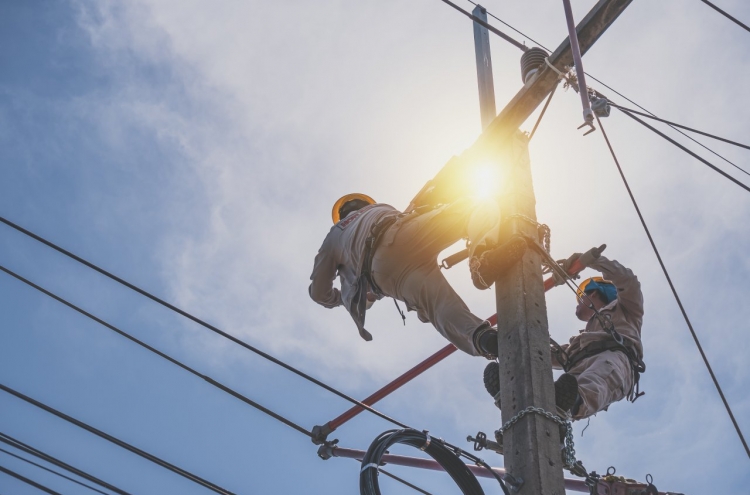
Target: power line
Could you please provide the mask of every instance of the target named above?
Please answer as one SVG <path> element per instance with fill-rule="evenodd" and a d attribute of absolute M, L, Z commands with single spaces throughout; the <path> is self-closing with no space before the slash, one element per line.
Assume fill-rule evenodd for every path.
<path fill-rule="evenodd" d="M 358 400 L 351 397 L 261 350 L 237 338 L 177 307 L 134 285 L 88 261 L 70 252 L 18 225 L 0 216 L 0 222 L 42 243 L 64 255 L 90 268 L 147 298 L 189 319 L 203 327 L 235 343 L 273 363 L 278 365 L 332 393 L 382 418 L 391 423 L 404 428 L 409 427 L 393 419 Z"/>
<path fill-rule="evenodd" d="M 131 494 L 68 464 L 12 437 L 4 433 L 0 432 L 0 441 L 26 453 L 34 456 L 56 466 L 66 470 L 82 478 L 86 479 L 120 495 L 131 495 Z"/>
<path fill-rule="evenodd" d="M 748 175 L 748 172 L 736 164 L 702 143 L 679 129 L 670 125 L 674 130 L 703 148 L 744 173 Z M 655 114 L 605 83 L 586 72 L 586 75 L 619 96 L 652 116 L 656 117 Z"/>
<path fill-rule="evenodd" d="M 506 22 L 493 14 L 485 8 L 486 13 L 491 17 L 495 19 L 514 31 L 522 36 L 526 38 L 533 43 L 546 50 L 551 53 L 551 50 L 547 48 L 543 45 Z M 476 6 L 479 6 L 479 4 L 471 0 L 466 0 L 470 3 Z"/>
<path fill-rule="evenodd" d="M 626 115 L 635 120 L 671 143 L 692 156 L 715 171 L 747 191 L 750 192 L 750 187 L 749 187 L 709 162 L 684 146 L 639 118 L 628 111 L 620 107 L 615 107 L 617 108 Z"/>
<path fill-rule="evenodd" d="M 452 7 L 459 12 L 465 15 L 477 23 L 481 25 L 511 44 L 525 52 L 528 50 L 528 47 L 509 36 L 478 17 L 475 16 L 471 13 L 463 9 L 449 0 L 440 0 L 443 2 Z"/>
<path fill-rule="evenodd" d="M 17 473 L 2 466 L 0 466 L 0 471 L 21 481 L 39 490 L 47 493 L 51 495 L 62 495 L 62 494 L 21 475 Z"/>
<path fill-rule="evenodd" d="M 705 354 L 695 331 L 678 294 L 654 241 L 652 236 L 628 183 L 626 178 L 606 133 L 598 117 L 596 117 L 605 140 L 612 156 L 642 225 L 663 272 L 690 332 L 716 388 L 749 458 L 750 456 L 750 449 L 727 401 L 717 379 Z"/>
<path fill-rule="evenodd" d="M 750 32 L 750 27 L 749 27 L 732 16 L 712 3 L 706 0 L 700 0 L 704 3 L 723 15 L 729 19 L 749 32 Z"/>
<path fill-rule="evenodd" d="M 109 495 L 109 494 L 87 484 L 81 482 L 73 478 L 67 476 L 54 470 L 48 468 L 42 465 L 22 457 L 4 449 L 0 448 L 0 452 L 2 452 L 15 458 L 41 469 L 84 487 L 96 492 L 100 493 L 104 495 Z"/>
<path fill-rule="evenodd" d="M 227 495 L 235 495 L 234 493 L 172 464 L 162 459 L 87 424 L 53 408 L 0 383 L 0 389 L 24 401 L 37 407 L 81 428 L 142 457 L 215 492 Z"/>
<path fill-rule="evenodd" d="M 302 427 L 282 416 L 270 410 L 230 388 L 205 375 L 136 338 L 124 331 L 86 311 L 51 292 L 17 274 L 1 265 L 0 270 L 42 293 L 100 324 L 144 348 L 154 353 L 181 368 L 204 380 L 210 384 L 229 394 L 307 436 L 312 438 L 312 433 Z"/>
<path fill-rule="evenodd" d="M 616 104 L 609 101 L 610 105 L 622 110 L 625 110 L 632 113 L 667 124 L 671 126 L 680 128 L 718 140 L 743 148 L 750 150 L 750 146 L 705 132 L 689 127 L 666 120 L 652 115 L 634 110 Z"/>

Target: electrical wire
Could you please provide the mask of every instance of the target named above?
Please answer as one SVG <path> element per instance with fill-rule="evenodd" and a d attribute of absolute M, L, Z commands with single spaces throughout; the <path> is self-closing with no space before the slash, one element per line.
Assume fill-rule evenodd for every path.
<path fill-rule="evenodd" d="M 66 470 L 82 478 L 86 479 L 120 495 L 131 495 L 131 494 L 66 463 L 26 444 L 4 433 L 0 432 L 0 441 L 26 453 L 34 456 L 56 466 Z"/>
<path fill-rule="evenodd" d="M 619 172 L 627 191 L 654 252 L 681 312 L 700 354 L 734 426 L 749 458 L 750 456 L 750 449 L 727 401 L 698 338 L 664 263 L 634 196 L 606 133 L 598 117 L 596 117 L 607 145 Z"/>
<path fill-rule="evenodd" d="M 621 106 L 609 101 L 610 105 L 621 110 L 625 110 L 632 113 L 670 125 L 670 126 L 680 128 L 718 140 L 743 148 L 750 150 L 750 146 L 724 138 L 689 127 L 666 120 L 658 117 Z"/>
<path fill-rule="evenodd" d="M 425 495 L 432 495 L 431 493 L 403 479 L 379 467 L 379 472 L 411 488 L 416 491 Z M 351 459 L 359 464 L 362 462 L 354 458 Z"/>
<path fill-rule="evenodd" d="M 312 438 L 312 433 L 304 428 L 226 386 L 207 376 L 136 338 L 124 331 L 86 311 L 64 299 L 19 275 L 0 264 L 0 270 L 42 293 L 100 324 L 144 348 L 154 353 L 181 368 L 204 380 L 219 389 L 235 397 L 305 435 Z"/>
<path fill-rule="evenodd" d="M 750 192 L 750 187 L 746 185 L 709 162 L 708 161 L 678 142 L 639 118 L 630 112 L 619 107 L 615 107 L 629 117 L 633 119 L 657 134 L 663 138 L 695 158 L 701 162 L 747 191 Z"/>
<path fill-rule="evenodd" d="M 70 477 L 32 461 L 24 458 L 11 452 L 4 449 L 0 448 L 0 452 L 2 452 L 15 458 L 32 465 L 43 470 L 58 476 L 72 482 L 96 492 L 100 493 L 104 495 L 109 495 L 109 494 L 96 488 L 81 482 L 75 479 Z"/>
<path fill-rule="evenodd" d="M 3 384 L 0 383 L 0 390 L 1 390 L 60 418 L 123 448 L 167 469 L 215 492 L 227 495 L 236 495 L 230 491 L 219 486 L 147 452 L 72 417 L 36 400 Z"/>
<path fill-rule="evenodd" d="M 211 331 L 280 366 L 351 403 L 356 405 L 393 424 L 407 429 L 408 426 L 376 410 L 370 406 L 338 390 L 257 348 L 237 338 L 177 307 L 134 285 L 115 275 L 26 229 L 0 216 L 0 221 L 10 227 L 78 262 L 90 268 L 147 298 L 165 307 Z"/>
<path fill-rule="evenodd" d="M 465 10 L 449 0 L 440 0 L 444 3 L 452 7 L 459 12 L 465 15 L 477 23 L 481 25 L 511 44 L 523 51 L 527 51 L 529 48 L 522 43 L 516 40 L 499 30 L 480 18 Z"/>
<path fill-rule="evenodd" d="M 493 14 L 485 8 L 485 12 L 491 17 L 500 22 L 517 33 L 526 38 L 533 43 L 546 50 L 551 53 L 551 50 L 547 48 L 543 45 L 506 22 Z M 475 6 L 480 6 L 479 4 L 471 0 L 466 0 Z"/>
<path fill-rule="evenodd" d="M 0 466 L 0 471 L 21 481 L 39 490 L 47 493 L 51 495 L 62 495 L 62 494 L 21 475 L 13 471 L 2 466 Z"/>
<path fill-rule="evenodd" d="M 459 458 L 456 453 L 451 450 L 439 439 L 430 437 L 429 434 L 412 429 L 390 430 L 378 436 L 371 444 L 362 459 L 360 475 L 360 495 L 380 495 L 378 475 L 382 457 L 390 446 L 397 443 L 408 445 L 422 450 L 440 464 L 451 477 L 464 495 L 485 495 L 475 476 Z M 505 488 L 501 480 L 501 486 Z"/>
<path fill-rule="evenodd" d="M 750 32 L 750 27 L 749 27 L 732 16 L 712 3 L 706 0 L 700 0 L 704 3 L 723 15 L 729 19 L 749 32 Z"/>

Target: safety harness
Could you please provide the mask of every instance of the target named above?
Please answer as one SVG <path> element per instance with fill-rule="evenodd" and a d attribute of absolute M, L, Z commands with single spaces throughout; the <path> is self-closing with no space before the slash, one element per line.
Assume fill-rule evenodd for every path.
<path fill-rule="evenodd" d="M 619 343 L 614 340 L 606 340 L 594 342 L 590 344 L 569 356 L 556 341 L 550 339 L 553 347 L 552 351 L 565 372 L 567 372 L 583 360 L 607 351 L 618 352 L 622 353 L 627 357 L 631 370 L 632 384 L 627 394 L 627 398 L 630 402 L 634 402 L 641 396 L 646 392 L 640 392 L 639 383 L 641 373 L 645 372 L 646 368 L 645 364 L 632 346 Z"/>

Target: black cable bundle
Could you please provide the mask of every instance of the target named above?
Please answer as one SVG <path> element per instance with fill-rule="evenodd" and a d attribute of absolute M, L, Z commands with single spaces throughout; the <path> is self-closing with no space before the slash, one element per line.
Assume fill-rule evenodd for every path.
<path fill-rule="evenodd" d="M 424 451 L 444 468 L 465 495 L 485 495 L 476 478 L 460 458 L 440 440 L 429 437 L 427 433 L 411 429 L 403 429 L 401 430 L 389 430 L 378 436 L 371 444 L 362 460 L 362 469 L 360 475 L 360 495 L 381 495 L 378 482 L 378 467 L 384 454 L 391 445 L 399 443 L 418 448 Z"/>

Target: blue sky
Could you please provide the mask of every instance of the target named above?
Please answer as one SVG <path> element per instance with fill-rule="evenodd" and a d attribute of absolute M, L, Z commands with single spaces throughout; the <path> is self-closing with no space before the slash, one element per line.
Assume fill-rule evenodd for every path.
<path fill-rule="evenodd" d="M 314 255 L 330 226 L 330 205 L 345 192 L 361 191 L 401 208 L 448 159 L 471 145 L 480 132 L 471 24 L 439 1 L 203 2 L 198 0 L 70 1 L 8 1 L 0 3 L 0 214 L 356 397 L 364 397 L 446 343 L 411 313 L 404 328 L 391 304 L 375 305 L 367 322 L 375 340 L 363 343 L 344 310 L 327 311 L 309 300 L 306 289 Z M 359 467 L 349 459 L 319 460 L 308 439 L 3 274 L 0 278 L 0 382 L 238 493 L 357 493 Z M 580 137 L 580 99 L 559 89 L 530 147 L 540 220 L 552 226 L 552 253 L 558 258 L 606 242 L 608 255 L 633 268 L 642 282 L 647 306 L 643 330 L 647 369 L 641 384 L 647 395 L 634 404 L 620 403 L 593 418 L 584 436 L 575 424 L 577 457 L 601 473 L 614 464 L 622 475 L 642 480 L 650 472 L 661 491 L 746 494 L 750 466 L 677 309 L 599 133 Z M 615 111 L 604 123 L 645 216 L 740 425 L 750 435 L 750 382 L 747 296 L 750 195 Z M 750 35 L 697 0 L 634 2 L 584 59 L 585 69 L 660 116 L 747 142 L 750 114 L 743 95 L 750 80 Z M 306 427 L 324 423 L 348 408 L 348 404 L 1 225 L 0 263 Z M 0 430 L 134 493 L 209 493 L 202 488 L 3 393 L 0 397 Z M 383 412 L 462 446 L 465 435 L 498 429 L 501 418 L 480 383 L 484 360 L 456 354 L 377 406 Z M 566 36 L 562 6 L 551 0 L 487 2 L 492 12 L 552 48 Z M 492 39 L 497 106 L 509 100 L 520 87 L 517 49 Z M 572 294 L 558 288 L 547 295 L 550 332 L 560 342 L 579 330 Z M 363 449 L 390 425 L 364 413 L 336 433 L 343 446 Z M 472 309 L 483 317 L 494 313 L 492 295 L 473 290 L 463 264 L 447 275 Z M 0 454 L 1 463 L 66 494 L 87 492 Z M 435 493 L 452 493 L 447 475 L 395 468 L 394 472 Z M 723 155 L 748 169 L 746 151 L 705 141 Z M 722 0 L 720 6 L 748 23 L 750 8 L 739 0 Z M 0 494 L 37 492 L 0 474 Z M 574 0 L 573 10 L 579 20 L 595 2 Z M 383 481 L 384 493 L 414 493 L 390 481 Z M 710 157 L 713 162 L 747 184 L 749 177 Z M 492 465 L 503 465 L 498 455 L 483 454 Z M 499 491 L 492 483 L 482 482 L 488 494 Z"/>

